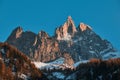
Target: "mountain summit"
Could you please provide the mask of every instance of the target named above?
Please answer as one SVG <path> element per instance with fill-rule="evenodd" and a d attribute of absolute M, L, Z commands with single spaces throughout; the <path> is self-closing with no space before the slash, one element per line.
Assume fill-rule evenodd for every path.
<path fill-rule="evenodd" d="M 93 29 L 91 27 L 83 23 L 80 23 L 79 27 L 81 31 L 84 31 L 88 29 Z"/>
<path fill-rule="evenodd" d="M 72 16 L 68 16 L 67 20 L 61 27 L 57 28 L 56 32 L 57 40 L 67 40 L 71 39 L 71 36 L 74 36 L 75 32 L 77 32 L 75 25 L 71 17 Z"/>
<path fill-rule="evenodd" d="M 81 60 L 87 60 L 93 58 L 97 58 L 101 59 L 115 56 L 117 55 L 113 54 L 111 56 L 110 52 L 115 52 L 115 50 L 112 45 L 109 41 L 103 39 L 93 31 L 91 27 L 86 24 L 82 23 L 77 27 L 75 26 L 74 22 L 71 17 L 72 16 L 68 16 L 68 17 L 65 23 L 61 26 L 57 28 L 55 32 L 54 37 L 50 37 L 46 32 L 42 31 L 37 34 L 34 33 L 30 31 L 25 31 L 25 33 L 21 27 L 17 27 L 10 35 L 6 41 L 7 42 L 16 47 L 20 50 L 27 55 L 28 55 L 31 60 L 45 62 L 52 61 L 56 59 L 61 57 L 65 58 L 65 62 L 69 64 L 69 63 L 71 64 L 77 62 Z M 104 57 L 105 55 L 106 57 Z M 107 53 L 107 56 L 106 55 Z M 67 61 L 68 60 L 70 61 Z"/>

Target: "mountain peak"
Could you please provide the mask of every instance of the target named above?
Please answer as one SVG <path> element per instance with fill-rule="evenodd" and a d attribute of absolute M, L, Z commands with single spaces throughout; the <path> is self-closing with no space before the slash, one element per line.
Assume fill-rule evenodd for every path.
<path fill-rule="evenodd" d="M 70 16 L 68 16 L 67 20 L 70 21 L 72 21 L 72 17 Z"/>
<path fill-rule="evenodd" d="M 19 26 L 13 30 L 11 34 L 8 38 L 9 41 L 9 39 L 13 40 L 19 38 L 23 32 L 23 31 L 22 27 Z"/>
<path fill-rule="evenodd" d="M 73 21 L 71 16 L 68 16 L 67 20 L 64 24 L 63 27 L 71 27 L 72 28 L 74 32 L 76 32 L 76 28 L 74 22 L 75 21 Z"/>
<path fill-rule="evenodd" d="M 56 33 L 58 41 L 59 40 L 70 40 L 71 36 L 73 36 L 75 32 L 77 32 L 76 28 L 71 16 L 68 16 L 67 21 L 62 25 L 64 26 L 62 26 L 58 28 L 57 27 Z"/>
<path fill-rule="evenodd" d="M 84 31 L 88 29 L 92 29 L 90 26 L 83 23 L 80 23 L 79 27 L 81 31 Z"/>
<path fill-rule="evenodd" d="M 15 30 L 16 35 L 16 39 L 17 37 L 18 39 L 23 31 L 22 27 L 18 26 Z"/>
<path fill-rule="evenodd" d="M 68 18 L 72 18 L 69 14 Z"/>
<path fill-rule="evenodd" d="M 45 31 L 41 30 L 38 34 L 40 38 L 48 38 L 49 36 Z"/>
<path fill-rule="evenodd" d="M 23 31 L 23 28 L 20 26 L 16 27 L 14 30 L 15 32 L 19 32 Z"/>

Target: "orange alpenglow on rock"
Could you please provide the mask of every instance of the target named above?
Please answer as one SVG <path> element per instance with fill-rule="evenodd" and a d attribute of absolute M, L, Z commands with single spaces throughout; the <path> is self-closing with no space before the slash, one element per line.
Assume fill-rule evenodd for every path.
<path fill-rule="evenodd" d="M 80 27 L 81 31 L 82 31 L 86 30 L 87 26 L 83 23 L 80 23 Z"/>
<path fill-rule="evenodd" d="M 71 28 L 71 32 L 73 33 L 77 31 L 73 21 L 71 17 L 72 16 L 68 16 L 68 18 L 66 22 L 64 23 L 63 27 L 63 31 L 64 35 L 62 36 L 66 37 L 69 32 L 68 31 L 70 30 L 67 30 Z"/>
<path fill-rule="evenodd" d="M 72 37 L 76 31 L 77 32 L 75 25 L 71 17 L 72 16 L 68 16 L 67 21 L 63 24 L 64 25 L 58 28 L 57 28 L 56 32 L 58 41 L 59 40 L 70 40 L 71 39 L 71 35 Z M 61 33 L 62 33 L 62 34 L 61 35 Z"/>
<path fill-rule="evenodd" d="M 23 31 L 21 27 L 18 27 L 16 33 L 16 38 L 19 38 L 21 35 Z"/>
<path fill-rule="evenodd" d="M 71 16 L 68 16 L 67 23 L 68 27 L 70 27 L 71 25 L 73 33 L 78 31 L 76 29 L 76 28 Z"/>
<path fill-rule="evenodd" d="M 80 23 L 80 27 L 81 31 L 85 31 L 87 28 L 92 29 L 91 27 L 83 23 Z"/>

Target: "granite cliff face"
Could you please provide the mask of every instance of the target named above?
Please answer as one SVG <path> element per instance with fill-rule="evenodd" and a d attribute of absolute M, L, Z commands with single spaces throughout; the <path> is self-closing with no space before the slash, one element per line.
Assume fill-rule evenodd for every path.
<path fill-rule="evenodd" d="M 18 27 L 14 30 L 13 31 L 6 41 L 7 42 L 16 47 L 24 53 L 28 55 L 32 60 L 46 62 L 53 60 L 54 60 L 60 57 L 64 57 L 66 59 L 66 63 L 68 59 L 69 64 L 71 64 L 80 60 L 86 60 L 92 58 L 98 58 L 102 59 L 103 58 L 101 57 L 110 52 L 114 52 L 115 51 L 110 42 L 101 38 L 101 37 L 94 32 L 90 26 L 83 23 L 80 23 L 78 27 L 75 26 L 74 22 L 70 16 L 69 16 L 64 24 L 56 29 L 54 37 L 49 36 L 46 32 L 42 31 L 41 31 L 37 34 L 34 33 L 30 31 L 25 31 L 25 33 L 21 27 Z"/>

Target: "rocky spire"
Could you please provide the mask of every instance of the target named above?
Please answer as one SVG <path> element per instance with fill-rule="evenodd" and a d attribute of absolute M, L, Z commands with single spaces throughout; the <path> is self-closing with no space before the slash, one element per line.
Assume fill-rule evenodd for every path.
<path fill-rule="evenodd" d="M 76 29 L 76 28 L 71 16 L 68 16 L 67 20 L 62 27 L 63 27 L 63 31 L 66 33 L 73 34 L 78 31 Z"/>
<path fill-rule="evenodd" d="M 64 26 L 62 26 L 58 28 L 57 27 L 56 33 L 58 41 L 59 40 L 68 40 L 73 36 L 75 32 L 77 32 L 75 25 L 71 17 L 72 16 L 68 16 L 67 21 L 62 25 Z"/>
<path fill-rule="evenodd" d="M 16 38 L 19 38 L 23 31 L 22 26 L 21 28 L 20 26 L 16 28 L 15 31 Z"/>
<path fill-rule="evenodd" d="M 7 40 L 9 41 L 9 39 L 13 39 L 12 40 L 19 38 L 23 32 L 23 29 L 19 26 L 13 30 L 11 34 L 8 38 Z"/>
<path fill-rule="evenodd" d="M 79 28 L 81 31 L 84 31 L 88 29 L 92 29 L 90 26 L 83 23 L 80 23 Z"/>

